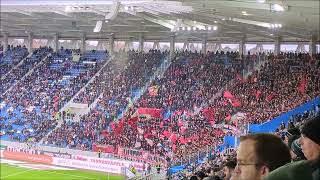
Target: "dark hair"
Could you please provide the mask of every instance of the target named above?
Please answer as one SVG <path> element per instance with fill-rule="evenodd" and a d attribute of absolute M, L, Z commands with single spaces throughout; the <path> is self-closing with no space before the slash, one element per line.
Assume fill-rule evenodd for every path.
<path fill-rule="evenodd" d="M 197 176 L 193 175 L 194 176 L 190 177 L 190 180 L 198 180 Z"/>
<path fill-rule="evenodd" d="M 230 169 L 235 169 L 235 168 L 237 164 L 238 163 L 234 160 L 231 160 L 227 161 L 224 165 L 224 166 L 229 168 Z"/>
<path fill-rule="evenodd" d="M 291 157 L 289 149 L 285 143 L 277 136 L 272 134 L 264 133 L 259 133 L 257 134 L 251 134 L 244 136 L 240 137 L 240 142 L 247 140 L 251 140 L 255 141 L 255 150 L 257 158 L 257 164 L 261 166 L 262 165 L 266 165 L 269 169 L 271 172 L 279 167 L 291 162 Z"/>

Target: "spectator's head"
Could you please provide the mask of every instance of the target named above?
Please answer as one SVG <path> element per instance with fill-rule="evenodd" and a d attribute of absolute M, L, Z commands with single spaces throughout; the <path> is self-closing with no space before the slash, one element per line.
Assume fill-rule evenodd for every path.
<path fill-rule="evenodd" d="M 190 180 L 198 180 L 198 177 L 194 175 L 190 177 Z"/>
<path fill-rule="evenodd" d="M 229 180 L 230 179 L 237 164 L 235 160 L 229 160 L 231 161 L 227 161 L 225 164 L 223 169 L 224 173 L 224 178 L 225 180 Z"/>
<path fill-rule="evenodd" d="M 197 172 L 196 174 L 199 180 L 200 178 L 201 180 L 206 177 L 205 173 L 202 171 Z"/>
<path fill-rule="evenodd" d="M 237 157 L 237 165 L 232 176 L 231 180 L 260 180 L 270 172 L 279 167 L 292 161 L 291 160 L 290 152 L 286 144 L 276 135 L 268 134 L 260 133 L 262 134 L 252 134 L 240 137 L 240 143 L 238 148 Z"/>
<path fill-rule="evenodd" d="M 302 126 L 301 131 L 301 137 L 299 141 L 301 145 L 302 150 L 305 156 L 308 160 L 314 160 L 320 157 L 320 116 L 316 116 L 316 117 L 309 120 Z"/>

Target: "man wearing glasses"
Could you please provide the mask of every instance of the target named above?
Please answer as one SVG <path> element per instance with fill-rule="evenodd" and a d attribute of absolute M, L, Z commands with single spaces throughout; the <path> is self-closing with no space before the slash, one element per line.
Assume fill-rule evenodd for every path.
<path fill-rule="evenodd" d="M 279 167 L 291 162 L 291 157 L 289 149 L 279 137 L 275 135 L 269 134 L 259 133 L 261 134 L 248 134 L 250 135 L 240 137 L 240 142 L 237 153 L 237 165 L 231 178 L 231 180 L 261 180 L 270 172 L 274 170 Z"/>

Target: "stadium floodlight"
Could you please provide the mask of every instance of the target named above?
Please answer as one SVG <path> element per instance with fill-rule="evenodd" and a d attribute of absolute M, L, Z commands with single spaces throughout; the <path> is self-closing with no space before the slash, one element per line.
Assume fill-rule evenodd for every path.
<path fill-rule="evenodd" d="M 193 27 L 193 30 L 196 31 L 196 27 Z"/>
<path fill-rule="evenodd" d="M 211 25 L 210 27 L 209 25 L 208 30 L 211 31 L 212 29 Z"/>
<path fill-rule="evenodd" d="M 191 31 L 191 27 L 189 25 L 187 28 L 188 31 Z"/>
<path fill-rule="evenodd" d="M 257 3 L 265 3 L 265 0 L 256 0 Z"/>
<path fill-rule="evenodd" d="M 213 26 L 213 30 L 215 31 L 219 28 L 217 26 Z"/>
<path fill-rule="evenodd" d="M 276 4 L 271 4 L 271 11 L 280 12 L 284 11 L 284 7 L 282 5 Z"/>

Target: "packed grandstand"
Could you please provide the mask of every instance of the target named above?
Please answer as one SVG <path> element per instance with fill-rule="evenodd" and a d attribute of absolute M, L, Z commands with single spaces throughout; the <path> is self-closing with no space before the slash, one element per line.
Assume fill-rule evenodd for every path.
<path fill-rule="evenodd" d="M 189 22 L 180 20 L 176 22 L 181 27 L 172 27 L 170 31 L 170 42 L 157 40 L 147 47 L 143 32 L 139 37 L 139 42 L 131 42 L 132 36 L 126 37 L 124 42 L 116 32 L 110 34 L 107 44 L 103 38 L 84 33 L 79 42 L 73 37 L 56 33 L 53 41 L 36 39 L 44 37 L 28 33 L 28 40 L 19 39 L 9 32 L 1 33 L 0 56 L 0 155 L 1 179 L 36 179 L 40 177 L 48 179 L 159 179 L 244 180 L 295 180 L 301 178 L 308 180 L 319 180 L 320 138 L 320 46 L 313 35 L 308 46 L 304 40 L 298 43 L 289 39 L 289 44 L 298 44 L 295 48 L 285 43 L 281 45 L 281 38 L 275 38 L 275 45 L 265 40 L 249 42 L 249 38 L 240 38 L 240 44 L 224 43 L 222 37 L 210 41 L 211 31 L 201 43 L 188 41 L 194 37 L 203 38 L 196 32 L 182 35 L 184 43 L 174 41 L 181 31 L 206 31 L 217 30 L 217 26 L 204 25 L 195 20 Z M 133 8 L 120 3 L 123 12 L 145 19 L 140 24 L 161 22 L 141 15 L 147 8 L 137 11 Z M 63 16 L 74 13 L 90 11 L 90 7 L 70 7 L 66 12 L 53 11 Z M 294 176 L 291 167 L 301 167 L 303 176 Z M 223 18 L 215 23 L 227 26 L 224 22 L 237 20 Z M 163 9 L 159 0 L 158 11 L 176 11 L 172 9 Z M 183 6 L 179 12 L 189 13 L 188 8 Z M 130 25 L 134 24 L 126 17 L 122 19 Z M 82 27 L 72 22 L 73 30 Z M 35 12 L 21 11 L 33 17 Z M 9 3 L 7 11 L 13 13 Z M 256 172 L 256 176 L 250 175 L 249 171 Z M 243 16 L 251 16 L 246 13 L 241 12 Z M 277 32 L 273 29 L 272 38 Z M 256 35 L 262 34 L 251 31 Z M 56 22 L 60 22 L 56 16 Z M 10 27 L 7 23 L 4 27 Z"/>
<path fill-rule="evenodd" d="M 249 124 L 264 123 L 311 101 L 315 102 L 306 114 L 292 116 L 291 120 L 295 123 L 304 121 L 307 117 L 319 114 L 319 94 L 320 80 L 319 55 L 313 56 L 303 53 L 282 53 L 277 56 L 271 53 L 262 53 L 246 56 L 244 61 L 237 52 L 213 52 L 203 53 L 187 51 L 176 52 L 175 57 L 170 60 L 168 51 L 152 50 L 145 52 L 128 51 L 128 60 L 121 62 L 116 58 L 112 59 L 107 51 L 89 51 L 80 57 L 79 61 L 73 61 L 72 54 L 75 50 L 61 48 L 58 52 L 53 52 L 51 47 L 42 47 L 36 50 L 29 57 L 22 46 L 10 46 L 3 56 L 1 66 L 4 70 L 2 78 L 1 111 L 1 140 L 12 141 L 87 151 L 103 152 L 114 157 L 154 164 L 160 161 L 165 168 L 187 164 L 186 170 L 173 175 L 180 177 L 190 175 L 201 167 L 204 172 L 219 171 L 207 165 L 217 161 L 215 168 L 226 159 L 224 155 L 220 156 L 219 148 L 231 149 L 236 147 L 232 144 L 224 144 L 223 138 L 232 136 L 236 138 L 248 132 Z M 69 101 L 79 104 L 84 104 L 90 109 L 87 114 L 77 117 L 72 106 L 60 111 Z M 279 134 L 285 131 L 283 127 L 275 131 Z M 160 68 L 161 72 L 157 77 L 153 76 Z M 235 151 L 228 152 L 227 157 L 231 157 Z"/>

